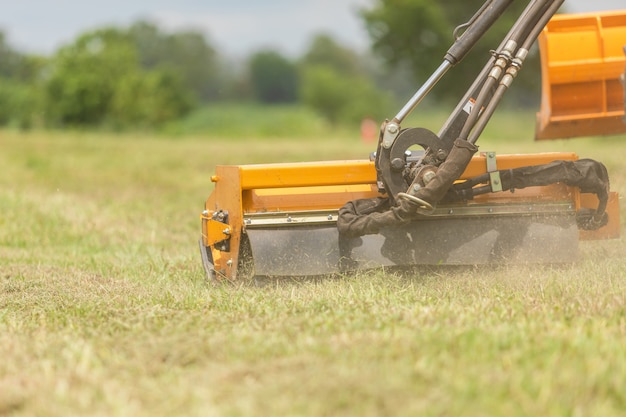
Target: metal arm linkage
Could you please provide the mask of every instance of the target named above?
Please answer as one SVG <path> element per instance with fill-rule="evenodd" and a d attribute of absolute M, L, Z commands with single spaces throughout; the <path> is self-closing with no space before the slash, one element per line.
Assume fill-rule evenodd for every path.
<path fill-rule="evenodd" d="M 381 129 L 375 161 L 379 186 L 386 195 L 386 203 L 377 201 L 370 204 L 371 210 L 357 212 L 350 208 L 359 205 L 352 201 L 341 209 L 338 224 L 340 235 L 355 236 L 376 233 L 382 227 L 400 224 L 422 215 L 430 215 L 438 202 L 448 196 L 453 184 L 458 180 L 477 150 L 476 143 L 501 100 L 522 67 L 531 46 L 547 23 L 562 5 L 564 0 L 531 0 L 500 44 L 440 130 L 438 135 L 424 128 L 401 129 L 401 123 L 419 104 L 452 67 L 462 60 L 477 42 L 501 15 L 513 0 L 487 0 L 469 22 L 455 29 L 455 37 L 460 27 L 465 29 L 446 53 L 443 62 L 393 119 L 384 123 Z M 425 149 L 423 157 L 417 162 L 407 162 L 408 149 L 416 144 Z M 596 224 L 604 215 L 606 198 L 598 191 L 601 203 L 593 216 Z M 473 191 L 465 189 L 457 191 L 457 196 L 471 196 Z M 545 180 L 555 182 L 569 180 L 553 176 Z M 599 186 L 593 190 L 604 190 Z"/>
<path fill-rule="evenodd" d="M 563 0 L 531 0 L 498 48 L 492 52 L 492 56 L 438 134 L 422 128 L 401 129 L 401 123 L 419 104 L 452 67 L 461 61 L 477 42 L 503 13 L 513 0 L 488 0 L 464 27 L 467 27 L 445 54 L 443 62 L 393 119 L 383 124 L 376 154 L 376 166 L 379 182 L 394 204 L 399 193 L 405 199 L 407 195 L 426 200 L 432 205 L 437 203 L 417 194 L 420 189 L 426 186 L 420 174 L 425 169 L 429 173 L 447 161 L 458 140 L 475 144 L 503 96 L 521 68 L 530 48 L 542 29 L 562 4 Z M 427 152 L 421 162 L 412 166 L 408 170 L 405 156 L 409 148 L 415 145 L 423 147 Z M 447 178 L 437 183 L 439 187 L 448 187 L 458 178 Z M 454 164 L 466 165 L 469 160 L 455 158 Z M 443 171 L 453 174 L 459 169 Z M 442 195 L 446 190 L 438 190 L 437 195 Z"/>

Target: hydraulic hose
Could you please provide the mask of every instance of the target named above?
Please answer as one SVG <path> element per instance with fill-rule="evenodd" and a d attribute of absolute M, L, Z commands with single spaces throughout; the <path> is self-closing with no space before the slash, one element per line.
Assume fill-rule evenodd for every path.
<path fill-rule="evenodd" d="M 393 120 L 395 123 L 400 124 L 410 113 L 419 104 L 451 67 L 460 62 L 513 1 L 514 0 L 488 0 L 472 18 L 469 26 L 466 30 L 454 43 L 445 54 L 444 59 L 442 63 L 433 74 L 396 115 Z"/>
<path fill-rule="evenodd" d="M 519 45 L 528 39 L 529 35 L 545 15 L 546 9 L 554 1 L 550 0 L 533 0 L 522 15 L 518 20 L 511 31 L 504 46 L 497 54 L 498 55 L 490 71 L 488 76 L 477 97 L 472 110 L 459 135 L 459 139 L 468 140 L 469 136 L 479 119 L 483 116 L 482 112 L 490 103 L 496 86 L 515 55 Z M 474 144 L 479 135 L 473 135 L 473 142 Z"/>
<path fill-rule="evenodd" d="M 591 159 L 582 159 L 574 161 L 557 160 L 547 164 L 522 167 L 499 171 L 502 191 L 521 189 L 536 186 L 544 186 L 561 182 L 569 186 L 578 187 L 582 193 L 594 193 L 598 198 L 598 206 L 589 217 L 580 222 L 580 227 L 584 229 L 596 229 L 606 223 L 606 208 L 608 203 L 610 184 L 607 169 L 602 163 Z M 445 196 L 446 201 L 469 200 L 478 195 L 492 192 L 491 185 L 479 186 L 477 185 L 489 183 L 490 174 L 484 174 L 453 186 L 449 193 Z"/>
<path fill-rule="evenodd" d="M 514 0 L 497 0 L 491 2 L 487 7 L 481 8 L 477 14 L 472 18 L 473 22 L 449 49 L 444 58 L 454 66 L 463 59 L 484 34 L 502 14 Z"/>
<path fill-rule="evenodd" d="M 468 139 L 469 142 L 475 143 L 484 130 L 488 122 L 494 113 L 505 92 L 506 92 L 521 69 L 531 47 L 545 26 L 561 6 L 564 0 L 556 0 L 544 4 L 544 8 L 537 22 L 527 35 L 521 46 L 518 50 L 515 57 L 509 65 L 492 98 L 484 109 L 479 119 L 474 126 Z"/>
<path fill-rule="evenodd" d="M 484 83 L 496 59 L 495 57 L 491 57 L 471 86 L 459 102 L 440 130 L 438 136 L 446 142 L 456 140 L 460 135 L 459 133 L 464 125 L 458 123 L 464 123 L 461 119 L 466 118 L 465 107 L 472 97 L 475 99 L 481 87 Z M 496 50 L 497 51 L 502 51 L 508 40 L 512 38 L 520 30 L 519 28 L 527 21 L 535 2 L 529 2 L 524 10 L 520 15 Z"/>

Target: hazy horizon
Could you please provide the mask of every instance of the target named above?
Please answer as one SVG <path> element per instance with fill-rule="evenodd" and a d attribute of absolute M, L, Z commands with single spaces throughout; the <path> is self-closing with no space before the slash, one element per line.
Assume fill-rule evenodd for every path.
<path fill-rule="evenodd" d="M 219 2 L 215 0 L 132 0 L 110 0 L 105 3 L 93 4 L 79 0 L 28 0 L 19 2 L 0 0 L 3 12 L 0 16 L 0 30 L 4 31 L 9 43 L 14 47 L 30 53 L 50 54 L 61 46 L 70 42 L 78 35 L 93 28 L 111 25 L 126 26 L 141 19 L 153 21 L 165 29 L 176 30 L 184 28 L 192 28 L 203 32 L 211 44 L 226 55 L 241 56 L 262 48 L 273 48 L 288 55 L 294 55 L 305 49 L 313 36 L 318 33 L 328 33 L 345 45 L 358 49 L 366 49 L 370 40 L 356 11 L 371 4 L 373 0 L 300 0 L 296 2 L 285 0 L 235 0 L 228 2 Z M 565 4 L 571 12 L 585 12 L 597 10 L 626 9 L 625 0 L 602 0 L 591 2 L 587 0 L 566 0 Z"/>

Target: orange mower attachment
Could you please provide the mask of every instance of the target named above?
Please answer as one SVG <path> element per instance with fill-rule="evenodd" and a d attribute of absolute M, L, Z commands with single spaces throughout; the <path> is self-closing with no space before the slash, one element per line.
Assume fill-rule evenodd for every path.
<path fill-rule="evenodd" d="M 570 153 L 550 153 L 498 156 L 493 152 L 479 153 L 476 143 L 522 66 L 539 34 L 561 6 L 564 0 L 530 0 L 499 46 L 485 55 L 488 61 L 437 133 L 422 127 L 404 128 L 400 125 L 454 66 L 462 60 L 511 4 L 512 0 L 487 0 L 471 19 L 454 30 L 454 41 L 439 66 L 394 117 L 382 122 L 376 150 L 368 160 L 237 166 L 218 166 L 212 180 L 215 186 L 201 215 L 202 231 L 200 250 L 207 277 L 214 281 L 235 280 L 250 276 L 300 276 L 325 275 L 386 266 L 499 264 L 504 263 L 556 263 L 576 261 L 580 239 L 616 238 L 620 233 L 618 197 L 610 188 L 608 171 L 602 163 Z M 587 32 L 568 53 L 552 46 L 555 39 L 569 39 L 570 19 L 557 31 L 558 17 L 543 42 L 548 44 L 547 75 L 550 88 L 544 90 L 540 135 L 609 134 L 620 118 L 614 76 L 618 77 L 617 42 L 625 40 L 621 15 L 608 15 L 598 21 L 587 19 L 584 28 L 596 37 L 596 44 L 588 40 Z"/>
<path fill-rule="evenodd" d="M 613 238 L 620 235 L 618 199 L 615 193 L 610 194 L 607 210 L 609 223 L 596 231 L 578 230 L 576 214 L 586 207 L 595 209 L 598 201 L 593 194 L 580 193 L 578 187 L 571 187 L 561 183 L 477 196 L 474 200 L 440 205 L 431 213 L 401 226 L 385 227 L 379 234 L 341 240 L 337 228 L 338 211 L 347 201 L 378 196 L 376 170 L 372 161 L 356 160 L 309 163 L 226 166 L 218 166 L 211 180 L 216 185 L 201 214 L 202 228 L 200 248 L 207 275 L 213 280 L 232 280 L 248 276 L 297 276 L 324 275 L 355 270 L 397 265 L 467 265 L 510 262 L 550 263 L 571 262 L 577 258 L 579 240 Z M 524 166 L 545 164 L 557 160 L 574 161 L 579 158 L 573 153 L 546 153 L 530 155 L 501 155 L 496 157 L 494 153 L 482 153 L 473 157 L 460 180 L 487 174 L 494 167 L 501 171 Z"/>
<path fill-rule="evenodd" d="M 544 29 L 539 38 L 542 73 L 542 91 L 540 111 L 537 115 L 536 139 L 553 139 L 626 133 L 624 76 L 626 64 L 625 50 L 626 46 L 626 9 L 625 10 L 599 13 L 555 15 Z"/>

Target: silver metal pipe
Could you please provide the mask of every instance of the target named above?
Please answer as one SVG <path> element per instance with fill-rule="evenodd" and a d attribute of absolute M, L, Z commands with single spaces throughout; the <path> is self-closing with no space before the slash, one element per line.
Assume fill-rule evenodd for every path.
<path fill-rule="evenodd" d="M 529 33 L 523 43 L 522 47 L 518 49 L 516 57 L 509 66 L 494 95 L 481 114 L 479 119 L 468 138 L 469 142 L 475 144 L 485 128 L 488 122 L 494 113 L 498 104 L 520 70 L 531 46 L 536 40 L 542 30 L 552 17 L 558 10 L 565 0 L 556 0 L 551 3 L 546 3 L 546 9 L 535 25 Z"/>
<path fill-rule="evenodd" d="M 437 83 L 452 66 L 452 65 L 448 60 L 444 60 L 443 62 L 405 105 L 393 119 L 399 123 L 400 123 L 406 118 L 417 105 L 421 102 Z"/>

